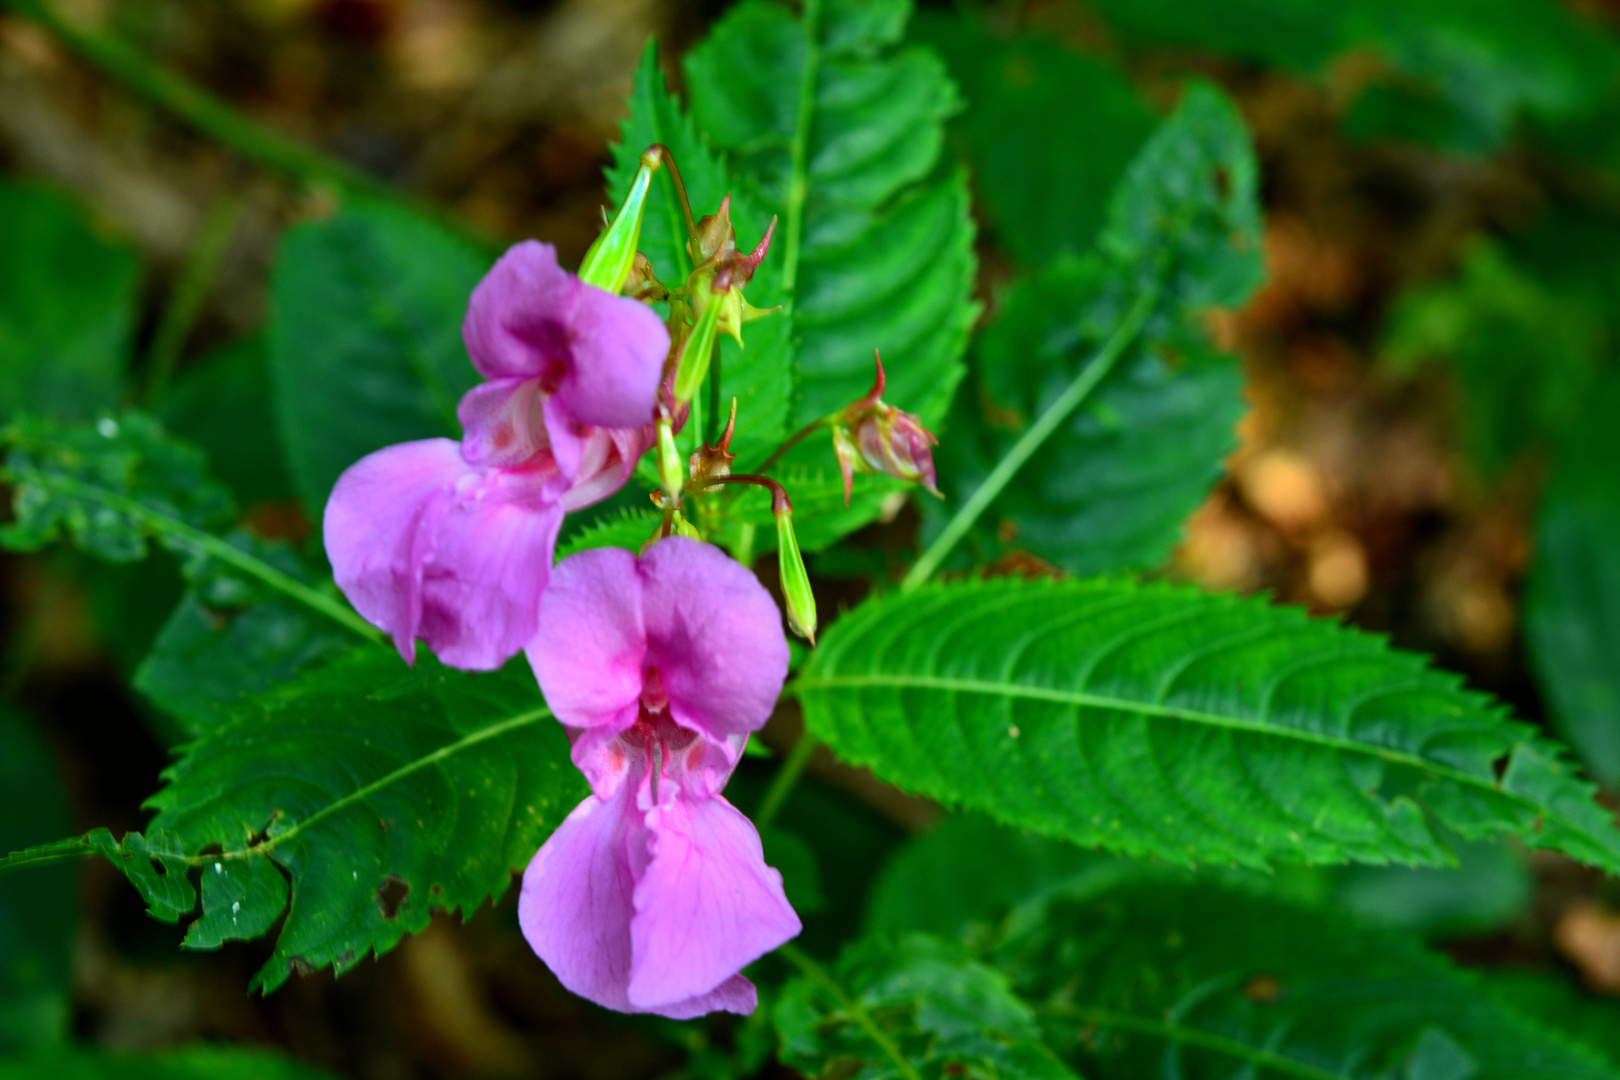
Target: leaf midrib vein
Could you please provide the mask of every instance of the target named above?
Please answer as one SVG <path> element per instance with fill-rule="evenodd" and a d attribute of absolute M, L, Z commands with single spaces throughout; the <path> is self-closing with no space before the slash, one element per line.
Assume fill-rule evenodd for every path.
<path fill-rule="evenodd" d="M 798 678 L 790 691 L 798 696 L 809 690 L 845 688 L 915 688 L 1046 701 L 1058 704 L 1109 709 L 1292 740 L 1338 750 L 1374 756 L 1525 802 L 1522 796 L 1470 774 L 1417 755 L 1296 728 L 1271 725 L 1264 722 L 1164 704 L 1149 704 L 1101 694 L 938 676 L 884 674 L 880 675 L 844 675 Z"/>
<path fill-rule="evenodd" d="M 1168 1021 L 1106 1009 L 1064 1004 L 1035 1005 L 1038 1012 L 1069 1017 L 1086 1022 L 1164 1039 L 1220 1053 L 1303 1080 L 1344 1080 L 1344 1073 L 1327 1071 L 1268 1050 L 1251 1046 L 1238 1040 Z"/>
<path fill-rule="evenodd" d="M 327 818 L 416 773 L 473 746 L 521 727 L 527 726 L 551 715 L 549 708 L 540 707 L 485 727 L 413 760 L 335 800 L 315 813 L 281 832 L 245 849 L 210 855 L 187 856 L 187 863 L 196 864 L 218 860 L 264 855 L 295 838 Z"/>

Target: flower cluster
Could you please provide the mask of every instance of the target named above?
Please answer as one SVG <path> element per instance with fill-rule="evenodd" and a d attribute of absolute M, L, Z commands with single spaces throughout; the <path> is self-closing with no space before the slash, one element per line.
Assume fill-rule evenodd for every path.
<path fill-rule="evenodd" d="M 652 440 L 651 424 L 670 337 L 655 313 L 643 304 L 589 285 L 559 268 L 553 247 L 530 241 L 509 249 L 473 292 L 462 330 L 468 353 L 485 382 L 466 393 L 458 408 L 463 440 L 430 439 L 388 447 L 366 457 L 342 474 L 328 502 L 322 531 L 337 583 L 363 616 L 390 634 L 404 659 L 412 661 L 418 637 L 447 665 L 478 670 L 497 668 L 533 638 L 563 514 L 605 498 L 621 487 Z"/>
<path fill-rule="evenodd" d="M 710 369 L 717 332 L 740 337 L 742 324 L 766 315 L 741 296 L 769 248 L 771 229 L 750 253 L 738 248 L 726 200 L 714 214 L 694 222 L 676 166 L 661 146 L 648 149 L 624 207 L 587 254 L 579 277 L 562 270 L 552 247 L 531 241 L 513 246 L 474 290 L 462 329 L 467 352 L 483 380 L 459 402 L 462 440 L 431 439 L 379 449 L 342 474 L 327 504 L 323 534 L 337 583 L 362 615 L 388 633 L 408 663 L 421 639 L 451 667 L 492 670 L 523 650 L 592 791 L 546 841 L 525 872 L 519 914 L 527 940 L 568 989 L 612 1009 L 684 1018 L 716 1010 L 751 1013 L 757 994 L 739 970 L 802 929 L 752 824 L 720 795 L 752 734 L 765 724 L 783 687 L 789 655 L 780 612 L 748 568 L 701 541 L 682 509 L 683 495 L 707 497 L 737 483 L 771 490 L 786 614 L 795 632 L 814 641 L 815 603 L 792 527 L 792 504 L 779 482 L 761 474 L 732 472 L 736 404 L 719 442 L 683 459 L 674 442 Z M 831 426 L 847 492 L 855 467 L 933 484 L 929 434 L 915 418 L 883 403 L 881 363 L 872 393 L 811 427 Z M 616 492 L 656 445 L 663 522 L 640 556 L 616 547 L 584 552 L 552 565 L 563 515 Z M 636 245 L 652 174 L 667 164 L 680 197 L 694 269 L 679 286 L 661 284 Z M 647 304 L 668 302 L 666 323 Z"/>

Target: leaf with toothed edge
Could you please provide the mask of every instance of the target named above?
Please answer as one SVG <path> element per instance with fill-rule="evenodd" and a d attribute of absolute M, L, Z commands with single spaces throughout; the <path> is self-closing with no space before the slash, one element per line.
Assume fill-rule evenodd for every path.
<path fill-rule="evenodd" d="M 890 401 L 933 422 L 942 415 L 961 373 L 961 358 L 977 309 L 970 296 L 975 266 L 966 177 L 941 165 L 945 121 L 962 103 L 939 58 L 924 47 L 900 43 L 911 5 L 903 0 L 844 0 L 807 4 L 803 19 L 781 4 L 750 0 L 731 9 L 685 60 L 695 119 L 714 144 L 731 155 L 735 172 L 753 182 L 767 205 L 781 216 L 782 282 L 792 301 L 798 393 L 791 426 L 797 428 L 860 397 L 871 381 L 871 351 L 882 349 L 890 375 Z"/>
<path fill-rule="evenodd" d="M 1506 834 L 1613 871 L 1620 870 L 1620 832 L 1557 746 L 1504 718 L 1502 707 L 1414 655 L 1390 649 L 1380 639 L 1285 608 L 1182 588 L 1107 581 L 1025 583 L 1002 581 L 945 585 L 867 602 L 833 624 L 794 685 L 809 728 L 841 757 L 904 789 L 989 813 L 1004 822 L 1084 844 L 1182 863 L 1230 863 L 1260 867 L 1279 861 L 1448 864 L 1454 856 L 1435 824 L 1470 838 Z"/>
<path fill-rule="evenodd" d="M 585 782 L 569 760 L 566 737 L 545 708 L 528 667 L 520 660 L 497 674 L 453 672 L 424 657 L 413 672 L 383 650 L 363 650 L 248 702 L 234 718 L 186 746 L 148 805 L 158 811 L 145 834 L 131 833 L 117 843 L 102 829 L 77 843 L 106 855 L 132 879 L 157 918 L 176 922 L 196 910 L 198 894 L 187 871 L 200 875 L 201 915 L 189 925 L 184 945 L 204 949 L 265 934 L 285 913 L 273 955 L 253 981 L 267 993 L 295 972 L 330 966 L 340 973 L 425 927 L 433 908 L 467 913 L 489 898 L 501 896 L 551 831 L 586 793 Z"/>
<path fill-rule="evenodd" d="M 659 68 L 656 41 L 649 41 L 635 75 L 629 116 L 624 120 L 608 174 L 608 195 L 617 205 L 627 194 L 638 169 L 640 156 L 652 143 L 664 144 L 672 153 L 687 190 L 695 219 L 716 211 L 727 193 L 739 249 L 751 249 L 764 235 L 772 217 L 749 188 L 738 183 L 667 87 Z M 722 417 L 732 397 L 738 400 L 738 429 L 732 447 L 747 468 L 762 460 L 786 435 L 793 384 L 789 315 L 779 312 L 747 324 L 742 331 L 744 346 L 721 334 L 719 345 Z M 671 289 L 681 285 L 692 268 L 683 218 L 668 167 L 656 173 L 647 200 L 639 250 L 650 260 L 660 281 Z M 781 255 L 780 231 L 744 296 L 762 310 L 785 301 L 777 285 Z M 695 449 L 698 432 L 689 428 L 684 441 Z M 707 389 L 699 391 L 699 409 L 707 409 Z"/>

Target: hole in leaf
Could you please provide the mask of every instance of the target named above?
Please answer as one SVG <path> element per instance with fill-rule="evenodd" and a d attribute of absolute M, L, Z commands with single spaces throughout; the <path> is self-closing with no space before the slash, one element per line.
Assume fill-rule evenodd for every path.
<path fill-rule="evenodd" d="M 389 875 L 377 889 L 379 907 L 384 918 L 391 921 L 397 918 L 400 909 L 410 893 L 410 885 L 396 875 Z"/>
<path fill-rule="evenodd" d="M 153 858 L 149 860 L 154 872 L 159 876 L 167 876 L 167 869 L 159 860 Z"/>

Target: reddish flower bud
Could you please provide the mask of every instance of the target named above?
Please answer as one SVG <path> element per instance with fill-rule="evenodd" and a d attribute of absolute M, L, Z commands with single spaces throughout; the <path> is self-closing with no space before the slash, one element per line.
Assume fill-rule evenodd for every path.
<path fill-rule="evenodd" d="M 910 482 L 919 483 L 936 496 L 941 495 L 936 486 L 936 475 L 930 448 L 937 444 L 937 438 L 924 427 L 916 415 L 903 412 L 894 407 L 880 404 L 868 411 L 854 429 L 854 438 L 864 462 L 873 471 Z"/>
<path fill-rule="evenodd" d="M 854 471 L 883 474 L 912 483 L 919 483 L 936 496 L 942 496 L 937 487 L 931 449 L 939 440 L 924 427 L 919 417 L 885 403 L 880 399 L 887 382 L 880 356 L 875 354 L 876 374 L 872 390 L 832 418 L 831 425 L 835 452 L 844 481 L 847 504 L 851 496 Z"/>

